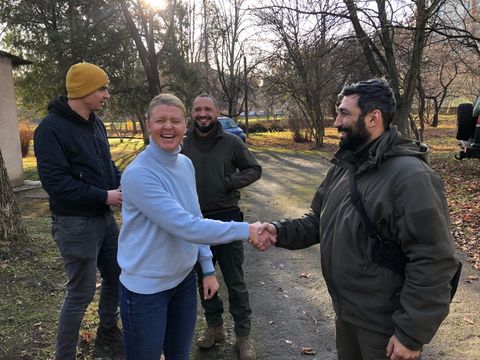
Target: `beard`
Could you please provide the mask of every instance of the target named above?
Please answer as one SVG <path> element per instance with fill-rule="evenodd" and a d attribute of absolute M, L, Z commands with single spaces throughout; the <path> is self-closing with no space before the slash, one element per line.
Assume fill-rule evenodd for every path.
<path fill-rule="evenodd" d="M 209 125 L 205 126 L 200 126 L 196 120 L 194 123 L 195 128 L 200 132 L 203 133 L 207 133 L 211 131 L 215 126 L 216 125 L 216 121 L 212 121 Z"/>
<path fill-rule="evenodd" d="M 348 127 L 344 127 L 338 128 L 339 133 L 341 131 L 345 132 L 345 136 L 341 139 L 339 145 L 340 147 L 348 150 L 355 151 L 359 149 L 367 143 L 369 139 L 369 136 L 365 128 L 364 116 L 359 116 L 357 123 L 352 126 Z"/>

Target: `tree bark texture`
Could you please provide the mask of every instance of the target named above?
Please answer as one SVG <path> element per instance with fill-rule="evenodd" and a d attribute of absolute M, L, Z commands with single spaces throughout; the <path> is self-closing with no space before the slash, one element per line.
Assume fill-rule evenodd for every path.
<path fill-rule="evenodd" d="M 26 235 L 25 231 L 22 225 L 21 217 L 21 213 L 17 203 L 12 189 L 10 185 L 8 176 L 1 151 L 0 152 L 0 241 L 7 241 L 24 238 Z"/>

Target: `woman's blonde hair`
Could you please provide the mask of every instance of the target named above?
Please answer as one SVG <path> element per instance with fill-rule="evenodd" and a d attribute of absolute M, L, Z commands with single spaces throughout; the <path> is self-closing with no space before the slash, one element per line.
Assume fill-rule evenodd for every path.
<path fill-rule="evenodd" d="M 152 109 L 157 106 L 162 105 L 173 106 L 178 107 L 181 111 L 182 109 L 183 116 L 186 117 L 186 110 L 185 106 L 181 100 L 176 96 L 172 94 L 168 93 L 163 93 L 154 97 L 151 101 L 148 108 L 147 113 L 147 119 L 149 119 L 150 118 Z"/>

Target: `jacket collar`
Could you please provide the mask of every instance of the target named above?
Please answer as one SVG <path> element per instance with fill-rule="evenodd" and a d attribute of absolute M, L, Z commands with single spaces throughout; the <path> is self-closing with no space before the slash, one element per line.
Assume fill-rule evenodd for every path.
<path fill-rule="evenodd" d="M 332 164 L 354 171 L 356 175 L 373 170 L 380 167 L 383 162 L 390 158 L 400 156 L 414 156 L 419 158 L 428 164 L 428 149 L 424 145 L 402 136 L 398 131 L 396 127 L 391 126 L 378 138 L 368 145 L 368 156 L 365 157 L 363 162 L 357 162 L 358 156 L 355 152 L 343 149 L 339 149 L 331 161 Z M 366 148 L 359 150 L 360 152 Z"/>
<path fill-rule="evenodd" d="M 87 126 L 91 126 L 98 120 L 94 112 L 91 112 L 88 121 L 87 121 L 71 108 L 68 104 L 68 98 L 65 96 L 60 96 L 52 100 L 48 105 L 48 111 L 55 114 L 60 116 L 66 120 L 75 123 L 79 125 Z"/>

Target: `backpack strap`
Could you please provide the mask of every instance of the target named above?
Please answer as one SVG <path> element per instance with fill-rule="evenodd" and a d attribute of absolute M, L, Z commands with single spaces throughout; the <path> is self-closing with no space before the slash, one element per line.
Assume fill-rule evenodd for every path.
<path fill-rule="evenodd" d="M 360 214 L 363 220 L 366 225 L 368 234 L 375 239 L 375 241 L 372 252 L 372 261 L 377 264 L 393 271 L 403 277 L 405 276 L 404 271 L 408 259 L 402 251 L 400 245 L 397 241 L 384 239 L 381 235 L 380 231 L 374 223 L 369 218 L 364 208 L 361 196 L 356 185 L 355 176 L 351 170 L 349 179 L 350 187 L 350 194 L 351 200 L 355 208 Z M 450 281 L 451 291 L 451 299 L 453 299 L 457 289 L 461 274 L 462 266 L 462 262 L 458 261 L 457 269 L 453 277 Z"/>
<path fill-rule="evenodd" d="M 404 270 L 408 259 L 401 249 L 400 245 L 397 241 L 383 238 L 379 229 L 369 218 L 365 210 L 361 196 L 356 185 L 354 173 L 350 171 L 349 183 L 350 185 L 350 195 L 352 203 L 361 216 L 366 226 L 368 235 L 375 239 L 374 245 L 372 251 L 372 261 L 380 266 L 385 267 L 403 277 L 404 277 Z"/>

